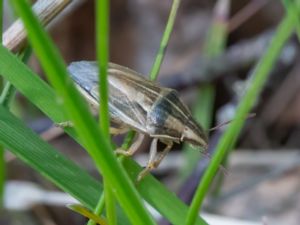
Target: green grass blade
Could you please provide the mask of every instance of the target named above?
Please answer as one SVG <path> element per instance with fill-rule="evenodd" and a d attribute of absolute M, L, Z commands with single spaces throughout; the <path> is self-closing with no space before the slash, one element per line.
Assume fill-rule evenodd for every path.
<path fill-rule="evenodd" d="M 102 185 L 81 168 L 43 140 L 31 130 L 22 122 L 1 105 L 0 108 L 0 144 L 4 146 L 16 156 L 67 193 L 71 195 L 85 206 L 91 209 L 95 207 L 98 198 L 102 192 Z M 118 215 L 119 219 L 123 221 L 123 224 L 129 224 L 126 217 L 119 210 Z"/>
<path fill-rule="evenodd" d="M 94 207 L 96 203 L 97 198 L 102 190 L 101 184 L 92 178 L 78 166 L 71 161 L 67 159 L 60 153 L 41 139 L 32 131 L 28 128 L 18 119 L 2 106 L 0 106 L 0 143 L 20 159 L 25 162 L 59 187 L 66 192 L 70 194 L 88 207 Z"/>
<path fill-rule="evenodd" d="M 10 81 L 6 82 L 2 92 L 0 96 L 0 104 L 4 106 L 5 107 L 9 108 L 15 96 L 16 90 Z M 31 49 L 32 48 L 28 47 L 24 49 L 20 55 L 19 53 L 19 58 L 21 58 L 24 63 L 27 63 L 29 58 L 30 58 L 31 54 Z"/>
<path fill-rule="evenodd" d="M 84 205 L 90 208 L 94 208 L 102 189 L 101 184 L 91 177 L 79 167 L 41 139 L 18 119 L 5 109 L 0 106 L 0 125 L 2 129 L 0 131 L 0 142 L 14 154 L 19 158 L 38 171 L 44 176 L 65 191 L 80 201 Z M 156 208 L 175 225 L 181 225 L 188 209 L 186 205 L 181 202 L 175 195 L 171 193 L 159 182 L 152 176 L 148 176 L 139 184 L 138 188 L 141 193 L 150 204 Z M 125 163 L 132 178 L 134 180 L 141 169 L 133 160 L 126 159 Z M 196 224 L 202 225 L 207 223 L 199 219 Z M 120 222 L 125 218 L 119 217 Z"/>
<path fill-rule="evenodd" d="M 150 78 L 151 80 L 155 80 L 157 78 L 165 53 L 173 28 L 176 17 L 177 12 L 180 4 L 180 0 L 173 0 L 173 1 L 170 13 L 165 30 L 161 41 L 160 46 L 150 73 Z"/>
<path fill-rule="evenodd" d="M 14 98 L 16 91 L 15 87 L 8 81 L 5 84 L 0 96 L 0 105 L 2 105 L 4 107 L 9 109 L 10 108 L 10 104 Z M 1 145 L 0 148 L 0 196 L 1 194 L 0 200 L 2 204 L 2 199 L 4 192 L 5 178 L 6 174 L 5 170 L 6 166 L 5 157 L 5 152 L 3 147 Z M 28 58 L 29 60 L 30 52 L 30 48 L 26 48 L 23 53 L 21 57 L 23 61 L 23 62 L 27 62 Z M 0 3 L 1 5 L 3 2 Z M 2 33 L 1 36 L 2 38 Z"/>
<path fill-rule="evenodd" d="M 61 105 L 59 105 L 57 101 L 58 97 L 50 86 L 45 82 L 39 78 L 39 76 L 32 71 L 14 55 L 7 50 L 7 49 L 0 45 L 0 74 L 8 81 L 12 83 L 15 88 L 27 98 L 43 112 L 49 117 L 56 123 L 64 122 L 68 120 L 68 118 L 64 112 Z M 66 128 L 65 130 L 69 132 L 74 138 L 76 137 L 75 133 L 72 128 Z"/>
<path fill-rule="evenodd" d="M 104 209 L 105 205 L 105 193 L 102 192 L 102 193 L 99 199 L 98 200 L 97 204 L 94 210 L 95 214 L 95 215 L 100 216 L 101 216 L 102 213 Z M 95 220 L 90 218 L 90 219 L 87 224 L 88 225 L 93 225 L 95 224 Z"/>
<path fill-rule="evenodd" d="M 101 1 L 96 1 L 96 46 L 97 58 L 99 69 L 99 86 L 100 100 L 101 104 L 99 104 L 99 124 L 106 138 L 110 138 L 109 129 L 109 120 L 108 97 L 108 89 L 107 72 L 109 53 L 109 4 L 108 0 Z M 114 225 L 116 224 L 115 199 L 110 187 L 107 182 L 103 179 L 104 185 L 104 189 L 106 212 L 107 217 L 109 224 Z M 97 215 L 101 215 L 103 208 L 103 196 L 101 196 L 97 204 L 96 208 L 94 212 Z M 93 220 L 89 220 L 87 225 L 94 225 L 97 223 Z"/>
<path fill-rule="evenodd" d="M 101 1 L 96 1 L 96 44 L 97 60 L 99 68 L 99 82 L 99 86 L 100 100 L 101 104 L 99 104 L 99 120 L 100 126 L 107 137 L 109 137 L 109 121 L 108 98 L 108 90 L 107 73 L 109 53 L 109 35 L 108 37 L 109 29 L 109 0 L 103 0 Z"/>
<path fill-rule="evenodd" d="M 230 6 L 230 1 L 228 0 L 218 0 L 216 3 L 214 11 L 214 17 L 210 28 L 207 35 L 204 46 L 204 55 L 208 57 L 214 57 L 220 54 L 224 49 L 226 45 L 228 34 L 228 29 L 227 31 L 228 23 L 228 18 Z"/>
<path fill-rule="evenodd" d="M 155 224 L 155 222 L 146 210 L 133 184 L 128 177 L 114 155 L 108 141 L 99 129 L 88 109 L 87 105 L 83 100 L 69 77 L 62 59 L 49 37 L 38 22 L 29 6 L 25 0 L 12 0 L 14 7 L 22 19 L 26 28 L 30 42 L 48 77 L 60 96 L 59 103 L 63 104 L 72 121 L 75 125 L 75 129 L 83 142 L 87 150 L 92 157 L 97 167 L 101 172 L 106 181 L 114 188 L 117 199 L 133 224 Z"/>
<path fill-rule="evenodd" d="M 107 219 L 108 220 L 110 225 L 115 225 L 117 224 L 116 209 L 115 200 L 112 189 L 111 188 L 108 183 L 104 181 L 104 191 L 106 215 Z M 99 200 L 99 204 L 101 205 L 101 197 Z"/>
<path fill-rule="evenodd" d="M 151 175 L 147 175 L 137 186 L 138 190 L 147 202 L 169 220 L 171 224 L 176 225 L 183 225 L 188 211 L 188 206 L 179 199 L 177 197 L 174 193 L 171 192 L 162 184 Z M 137 163 L 132 160 L 125 158 L 123 162 L 125 167 L 132 179 L 136 179 L 136 178 L 140 171 L 140 168 Z M 207 223 L 202 219 L 198 217 L 195 224 L 200 225 L 207 225 Z"/>
<path fill-rule="evenodd" d="M 281 22 L 267 50 L 256 67 L 249 87 L 244 96 L 241 100 L 236 112 L 235 118 L 234 119 L 222 137 L 217 147 L 215 155 L 213 155 L 211 162 L 197 190 L 188 214 L 188 220 L 185 224 L 189 225 L 193 225 L 198 213 L 198 209 L 201 205 L 207 192 L 212 180 L 218 169 L 222 160 L 227 153 L 227 152 L 234 144 L 243 125 L 245 119 L 258 98 L 260 93 L 275 62 L 282 48 L 292 33 L 295 25 L 294 18 L 288 15 Z"/>
<path fill-rule="evenodd" d="M 16 90 L 15 89 L 11 83 L 10 82 L 6 82 L 3 89 L 1 94 L 0 97 L 0 104 L 6 107 L 9 107 L 12 100 L 15 95 Z"/>
<path fill-rule="evenodd" d="M 294 17 L 296 24 L 295 28 L 298 40 L 300 41 L 300 6 L 300 1 L 298 0 L 282 0 L 282 1 L 287 13 L 291 16 Z"/>

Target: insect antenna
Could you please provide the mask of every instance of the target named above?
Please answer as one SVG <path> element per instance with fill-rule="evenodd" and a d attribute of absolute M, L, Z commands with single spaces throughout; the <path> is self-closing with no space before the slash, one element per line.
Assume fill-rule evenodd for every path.
<path fill-rule="evenodd" d="M 214 127 L 209 129 L 208 131 L 210 132 L 216 130 L 217 130 L 225 126 L 226 125 L 227 125 L 233 121 L 234 121 L 234 119 L 232 120 L 226 121 Z M 203 149 L 203 147 L 200 151 L 201 154 L 210 161 L 211 161 L 212 157 L 209 152 L 208 149 L 209 148 Z M 228 175 L 228 170 L 221 164 L 217 167 L 219 167 L 219 169 L 225 176 Z M 246 118 L 246 119 L 250 119 L 256 116 L 256 114 L 254 113 L 250 113 Z"/>
<path fill-rule="evenodd" d="M 220 128 L 224 127 L 224 126 L 229 124 L 233 121 L 235 120 L 233 119 L 231 120 L 229 120 L 217 125 L 216 126 L 211 128 L 208 130 L 209 132 L 220 129 Z M 256 115 L 256 113 L 250 113 L 246 118 L 246 120 L 254 118 Z"/>

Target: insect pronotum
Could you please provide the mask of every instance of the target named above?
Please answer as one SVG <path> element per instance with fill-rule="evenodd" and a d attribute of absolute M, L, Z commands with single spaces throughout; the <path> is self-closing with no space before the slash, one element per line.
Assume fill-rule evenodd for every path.
<path fill-rule="evenodd" d="M 110 128 L 110 132 L 114 135 L 124 133 L 132 129 L 138 132 L 137 138 L 127 151 L 118 148 L 115 153 L 129 156 L 135 153 L 143 141 L 144 137 L 147 135 L 153 138 L 150 149 L 150 153 L 148 162 L 145 168 L 139 175 L 137 179 L 140 180 L 150 171 L 157 167 L 170 150 L 174 142 L 179 143 L 185 141 L 195 146 L 201 147 L 207 149 L 207 138 L 202 128 L 193 118 L 189 110 L 179 99 L 178 94 L 175 90 L 159 86 L 156 82 L 150 81 L 144 78 L 144 76 L 128 68 L 116 64 L 110 63 L 108 70 L 109 98 L 109 110 L 111 121 L 115 126 Z M 97 110 L 99 105 L 98 82 L 98 67 L 96 62 L 81 61 L 71 63 L 68 68 L 70 74 L 80 91 L 87 100 L 93 109 Z M 157 144 L 158 140 L 167 146 L 159 153 L 157 153 Z"/>

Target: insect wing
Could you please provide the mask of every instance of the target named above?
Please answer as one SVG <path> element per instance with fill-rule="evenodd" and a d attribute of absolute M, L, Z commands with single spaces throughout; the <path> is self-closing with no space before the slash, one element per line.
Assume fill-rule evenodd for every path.
<path fill-rule="evenodd" d="M 137 83 L 142 84 L 140 83 L 146 79 L 138 77 L 140 75 L 132 75 L 135 72 L 125 67 L 114 64 L 109 64 L 108 74 L 109 90 L 109 110 L 112 121 L 120 124 L 124 123 L 134 129 L 142 132 L 146 132 L 145 127 L 147 109 L 150 107 L 151 102 L 145 103 L 145 92 L 139 92 L 139 88 L 135 86 Z M 93 100 L 99 103 L 98 84 L 98 68 L 95 62 L 82 61 L 80 62 L 71 63 L 68 69 L 72 78 L 80 88 L 86 98 L 90 102 Z M 138 81 L 134 82 L 128 81 L 129 79 Z"/>
<path fill-rule="evenodd" d="M 120 124 L 124 123 L 135 129 L 140 131 L 145 132 L 144 126 L 145 128 L 146 117 L 145 112 L 141 106 L 133 99 L 128 96 L 127 94 L 128 90 L 124 91 L 127 87 L 124 87 L 120 89 L 115 87 L 114 85 L 110 84 L 109 86 L 110 90 L 109 99 L 109 108 L 111 119 L 115 122 Z M 94 88 L 96 89 L 90 93 L 94 96 L 98 96 L 98 88 Z"/>

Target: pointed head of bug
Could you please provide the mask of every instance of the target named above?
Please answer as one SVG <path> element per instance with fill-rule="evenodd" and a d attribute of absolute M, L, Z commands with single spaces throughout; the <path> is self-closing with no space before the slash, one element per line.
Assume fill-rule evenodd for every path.
<path fill-rule="evenodd" d="M 181 141 L 184 141 L 190 143 L 191 145 L 201 147 L 205 149 L 206 150 L 208 146 L 208 139 L 202 127 L 192 118 L 186 122 L 181 138 Z"/>

